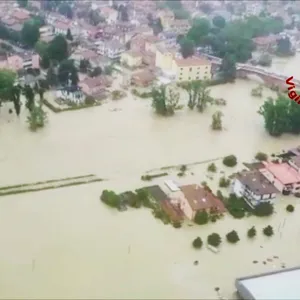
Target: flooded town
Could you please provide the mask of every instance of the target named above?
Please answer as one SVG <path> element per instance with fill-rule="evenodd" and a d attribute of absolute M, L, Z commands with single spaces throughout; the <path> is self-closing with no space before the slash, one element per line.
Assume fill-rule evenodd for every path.
<path fill-rule="evenodd" d="M 299 213 L 300 209 L 300 106 L 290 93 L 299 94 L 300 76 L 297 69 L 300 62 L 300 6 L 298 1 L 163 1 L 141 0 L 111 1 L 20 0 L 0 2 L 0 233 L 2 242 L 0 252 L 0 299 L 299 299 L 300 261 L 298 250 L 300 243 Z"/>

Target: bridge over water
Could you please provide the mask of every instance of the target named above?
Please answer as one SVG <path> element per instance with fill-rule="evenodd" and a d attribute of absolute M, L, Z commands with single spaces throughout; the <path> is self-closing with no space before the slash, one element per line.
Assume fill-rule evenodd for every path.
<path fill-rule="evenodd" d="M 293 73 L 288 76 L 280 72 L 276 72 L 268 70 L 265 69 L 265 68 L 253 66 L 248 64 L 236 63 L 236 67 L 238 74 L 242 77 L 247 77 L 247 75 L 255 75 L 259 77 L 267 84 L 271 84 L 278 85 L 285 88 L 286 86 L 286 82 L 285 82 L 288 77 L 293 76 Z M 217 65 L 221 65 L 222 59 L 221 59 L 217 57 L 206 54 L 201 53 L 201 55 L 208 58 L 213 64 Z M 295 78 L 292 80 L 295 85 L 300 87 L 300 80 Z"/>

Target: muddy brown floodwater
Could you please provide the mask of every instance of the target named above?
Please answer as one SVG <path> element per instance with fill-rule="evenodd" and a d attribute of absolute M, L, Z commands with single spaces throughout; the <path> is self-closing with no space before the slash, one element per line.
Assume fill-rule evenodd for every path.
<path fill-rule="evenodd" d="M 31 133 L 26 126 L 24 113 L 19 121 L 14 115 L 7 114 L 8 107 L 1 108 L 0 129 L 0 186 L 91 174 L 110 180 L 94 184 L 63 189 L 0 197 L 0 235 L 1 239 L 0 256 L 0 298 L 63 298 L 150 299 L 183 299 L 216 298 L 215 287 L 219 287 L 221 296 L 232 298 L 234 290 L 233 282 L 236 277 L 281 267 L 282 262 L 291 267 L 300 263 L 298 252 L 300 240 L 299 221 L 297 221 L 298 199 L 285 197 L 277 206 L 277 214 L 269 220 L 259 220 L 252 218 L 237 220 L 228 217 L 216 223 L 201 227 L 190 226 L 177 230 L 154 219 L 147 210 L 132 210 L 122 213 L 109 210 L 99 202 L 99 196 L 104 187 L 122 191 L 141 186 L 140 176 L 148 170 L 170 165 L 191 163 L 236 153 L 240 161 L 250 160 L 258 150 L 270 153 L 299 144 L 299 137 L 287 135 L 277 139 L 269 137 L 263 127 L 263 119 L 256 113 L 263 100 L 251 97 L 251 90 L 258 83 L 237 80 L 234 84 L 212 87 L 211 95 L 227 99 L 227 107 L 209 107 L 205 113 L 191 112 L 187 109 L 179 112 L 172 118 L 160 118 L 152 114 L 149 100 L 129 98 L 109 103 L 97 108 L 58 114 L 49 113 L 49 124 L 45 129 L 36 133 Z M 192 250 L 191 241 L 197 236 L 204 238 L 213 231 L 224 235 L 232 229 L 238 230 L 242 242 L 234 246 L 224 243 L 219 254 L 214 254 L 205 249 L 198 251 Z M 268 224 L 274 225 L 275 236 L 268 240 L 260 234 L 255 241 L 246 241 L 246 230 L 255 224 L 259 231 Z M 212 132 L 209 127 L 212 113 L 219 108 L 224 112 L 224 132 Z M 205 179 L 205 169 L 200 166 L 193 168 L 194 176 L 190 175 L 183 179 L 184 182 L 199 182 Z M 297 57 L 273 67 L 292 71 L 300 61 Z M 284 209 L 287 203 L 296 204 L 296 214 L 287 215 Z M 264 90 L 264 97 L 272 95 L 271 91 Z M 200 261 L 197 267 L 192 263 L 196 260 Z M 161 183 L 164 179 L 158 179 L 153 182 Z M 280 257 L 270 262 L 273 256 Z"/>

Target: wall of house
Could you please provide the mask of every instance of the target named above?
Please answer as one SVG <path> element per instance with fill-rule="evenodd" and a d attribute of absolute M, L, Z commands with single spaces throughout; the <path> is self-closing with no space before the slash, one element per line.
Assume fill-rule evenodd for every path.
<path fill-rule="evenodd" d="M 173 54 L 169 52 L 167 53 L 162 53 L 162 52 L 158 50 L 156 51 L 155 66 L 167 72 L 172 71 L 173 58 Z"/>
<path fill-rule="evenodd" d="M 175 61 L 174 63 L 174 67 L 176 75 L 176 81 L 185 81 L 198 80 L 211 79 L 211 65 L 195 66 L 186 66 L 182 67 L 177 65 Z"/>
<path fill-rule="evenodd" d="M 16 55 L 14 55 L 9 57 L 8 56 L 8 60 L 7 58 L 9 68 L 10 68 L 16 71 L 17 70 L 19 70 L 23 68 L 23 59 L 20 57 Z"/>
<path fill-rule="evenodd" d="M 82 87 L 81 88 L 83 93 L 88 94 L 90 94 L 90 89 L 87 84 L 80 82 L 79 81 L 78 86 Z"/>
<path fill-rule="evenodd" d="M 186 199 L 184 195 L 181 191 L 177 191 L 179 192 L 173 193 L 179 201 L 179 204 L 180 208 L 188 219 L 191 220 L 193 220 L 195 216 L 195 212 L 192 209 L 189 203 Z"/>
<path fill-rule="evenodd" d="M 39 61 L 40 63 L 40 59 L 39 55 L 33 55 L 32 58 L 32 68 L 35 69 L 39 69 L 40 66 Z"/>

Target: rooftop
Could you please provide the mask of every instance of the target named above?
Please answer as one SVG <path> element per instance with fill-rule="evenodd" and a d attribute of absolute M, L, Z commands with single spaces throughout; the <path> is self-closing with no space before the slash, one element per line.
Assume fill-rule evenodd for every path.
<path fill-rule="evenodd" d="M 149 193 L 155 200 L 159 202 L 167 199 L 168 197 L 162 189 L 157 185 L 152 185 L 154 186 L 150 186 L 143 188 L 146 189 Z"/>
<path fill-rule="evenodd" d="M 254 276 L 245 277 L 236 279 L 236 287 L 240 295 L 245 299 L 259 299 L 272 300 L 287 299 L 292 300 L 300 299 L 300 291 L 299 287 L 300 277 L 300 267 L 282 270 L 261 274 Z"/>
<path fill-rule="evenodd" d="M 263 195 L 276 193 L 278 192 L 276 188 L 265 178 L 259 170 L 252 170 L 254 171 L 249 171 L 238 173 L 236 177 L 239 181 L 255 194 L 258 195 Z"/>
<path fill-rule="evenodd" d="M 281 183 L 285 185 L 287 184 L 291 184 L 295 183 L 300 182 L 300 175 L 294 168 L 290 166 L 286 163 L 276 164 L 278 163 L 264 163 L 266 169 L 276 177 Z M 265 171 L 261 168 L 261 172 Z"/>
<path fill-rule="evenodd" d="M 208 60 L 203 58 L 195 57 L 187 57 L 189 58 L 175 59 L 177 66 L 182 67 L 196 66 L 211 65 L 211 62 Z"/>
<path fill-rule="evenodd" d="M 224 212 L 225 210 L 224 204 L 211 192 L 196 184 L 192 184 L 190 185 L 185 185 L 180 187 L 180 188 L 186 199 L 189 203 L 192 209 L 196 211 L 201 210 L 213 208 L 217 208 L 220 212 Z"/>

